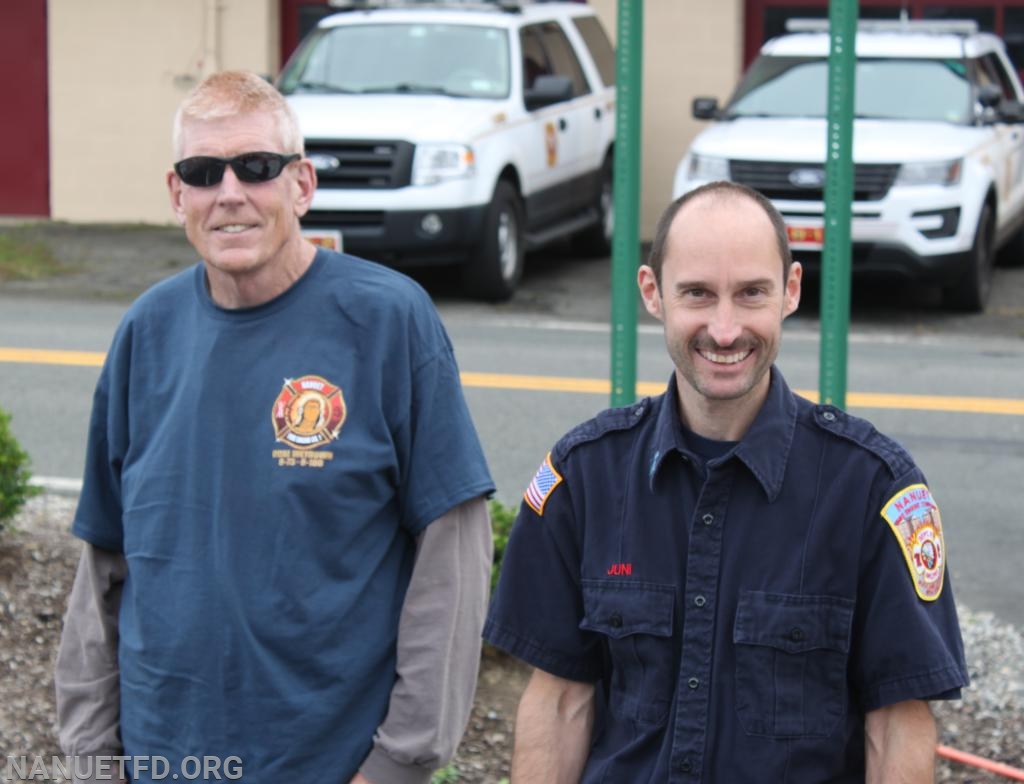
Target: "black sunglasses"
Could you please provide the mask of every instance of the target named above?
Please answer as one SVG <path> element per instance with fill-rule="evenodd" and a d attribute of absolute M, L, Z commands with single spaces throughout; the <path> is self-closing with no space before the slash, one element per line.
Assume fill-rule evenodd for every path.
<path fill-rule="evenodd" d="M 198 187 L 205 187 L 217 185 L 222 181 L 226 167 L 230 166 L 238 180 L 248 183 L 259 183 L 271 180 L 279 176 L 287 164 L 301 158 L 300 154 L 282 154 L 270 152 L 248 152 L 229 158 L 209 156 L 197 156 L 184 159 L 174 164 L 174 170 L 181 180 L 188 185 Z"/>

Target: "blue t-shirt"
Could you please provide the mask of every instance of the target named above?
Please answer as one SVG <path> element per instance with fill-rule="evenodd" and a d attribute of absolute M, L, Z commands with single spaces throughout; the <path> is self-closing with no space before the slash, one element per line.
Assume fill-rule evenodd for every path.
<path fill-rule="evenodd" d="M 465 403 L 450 342 L 426 293 L 406 277 L 373 263 L 320 250 L 307 273 L 281 296 L 257 308 L 222 310 L 209 297 L 201 264 L 154 287 L 131 307 L 118 329 L 96 390 L 83 490 L 72 532 L 98 547 L 123 552 L 129 565 L 120 610 L 121 729 L 126 755 L 166 757 L 173 772 L 185 757 L 240 757 L 245 781 L 348 780 L 369 751 L 394 683 L 398 618 L 411 572 L 415 538 L 430 522 L 467 499 L 493 492 L 492 481 Z"/>
<path fill-rule="evenodd" d="M 899 701 L 958 696 L 968 674 L 950 585 L 942 586 L 945 564 L 939 515 L 920 471 L 901 447 L 855 416 L 797 398 L 774 368 L 767 400 L 743 439 L 734 446 L 696 442 L 680 425 L 675 377 L 664 395 L 603 413 L 560 439 L 529 487 L 504 555 L 501 578 L 484 632 L 488 641 L 561 678 L 596 683 L 597 718 L 582 783 L 685 784 L 728 782 L 864 782 L 864 714 Z"/>

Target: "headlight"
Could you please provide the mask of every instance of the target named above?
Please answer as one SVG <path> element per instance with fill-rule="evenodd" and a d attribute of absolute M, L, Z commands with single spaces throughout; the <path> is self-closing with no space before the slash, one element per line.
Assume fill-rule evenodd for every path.
<path fill-rule="evenodd" d="M 475 169 L 473 150 L 469 146 L 454 144 L 417 144 L 413 163 L 412 184 L 418 186 L 432 185 L 447 180 L 471 176 Z"/>
<path fill-rule="evenodd" d="M 895 184 L 904 186 L 931 185 L 948 186 L 960 182 L 962 167 L 962 159 L 956 159 L 951 161 L 903 163 Z"/>
<path fill-rule="evenodd" d="M 729 179 L 729 159 L 695 154 L 691 154 L 688 172 L 689 179 L 705 180 L 712 181 Z"/>

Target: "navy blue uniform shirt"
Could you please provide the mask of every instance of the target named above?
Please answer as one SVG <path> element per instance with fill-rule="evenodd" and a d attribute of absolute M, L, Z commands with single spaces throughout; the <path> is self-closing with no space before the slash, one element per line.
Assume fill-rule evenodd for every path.
<path fill-rule="evenodd" d="M 766 403 L 742 440 L 723 455 L 706 461 L 686 445 L 673 378 L 666 394 L 602 413 L 560 439 L 528 489 L 504 558 L 501 579 L 484 633 L 489 642 L 558 677 L 596 683 L 597 716 L 583 782 L 845 782 L 864 781 L 864 713 L 907 699 L 954 698 L 968 681 L 952 592 L 944 574 L 945 558 L 938 515 L 919 469 L 903 449 L 866 422 L 832 407 L 814 405 L 792 393 L 775 367 Z"/>

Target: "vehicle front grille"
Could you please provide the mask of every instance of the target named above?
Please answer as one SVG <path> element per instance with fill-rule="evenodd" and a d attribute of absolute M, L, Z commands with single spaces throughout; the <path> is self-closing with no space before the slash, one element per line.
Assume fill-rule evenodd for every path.
<path fill-rule="evenodd" d="M 396 140 L 333 140 L 307 139 L 306 144 L 306 154 L 317 169 L 318 187 L 329 189 L 396 189 L 410 184 L 414 146 L 411 142 Z"/>
<path fill-rule="evenodd" d="M 753 188 L 769 198 L 802 201 L 823 201 L 824 165 L 801 162 L 774 162 L 730 160 L 730 179 Z M 899 164 L 857 164 L 854 168 L 854 201 L 876 201 L 885 197 L 899 172 Z M 805 186 L 794 184 L 794 180 L 800 182 L 800 175 L 793 172 L 821 172 L 821 183 Z"/>

